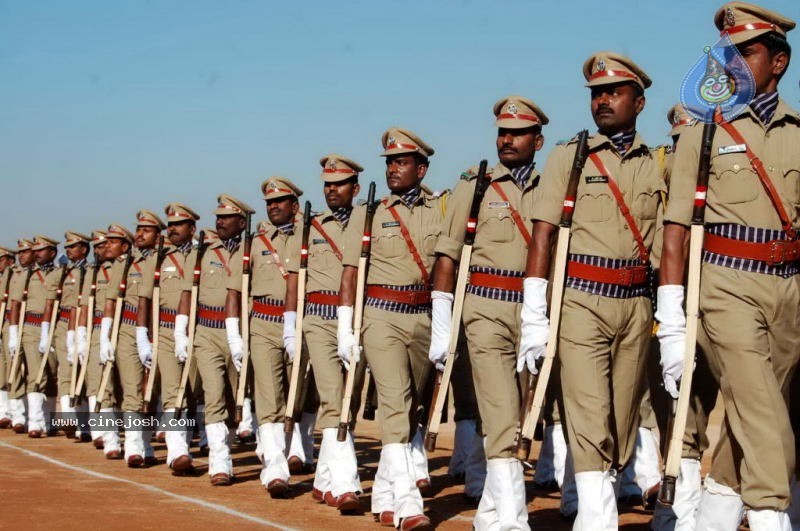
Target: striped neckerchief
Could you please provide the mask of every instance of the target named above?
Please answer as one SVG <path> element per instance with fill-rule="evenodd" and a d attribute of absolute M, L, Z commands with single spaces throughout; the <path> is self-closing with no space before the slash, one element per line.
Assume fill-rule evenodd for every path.
<path fill-rule="evenodd" d="M 68 264 L 70 269 L 75 269 L 84 267 L 86 263 L 86 258 L 83 258 L 77 261 L 72 261 Z"/>
<path fill-rule="evenodd" d="M 286 223 L 281 225 L 277 225 L 276 227 L 279 232 L 285 235 L 290 235 L 294 233 L 294 221 L 290 221 Z"/>
<path fill-rule="evenodd" d="M 241 233 L 229 239 L 222 241 L 222 245 L 228 252 L 232 254 L 241 241 Z"/>
<path fill-rule="evenodd" d="M 39 269 L 45 273 L 49 273 L 50 272 L 54 269 L 55 265 L 53 261 L 50 261 L 50 262 L 43 264 L 39 266 Z"/>
<path fill-rule="evenodd" d="M 531 175 L 535 165 L 533 161 L 525 165 L 510 169 L 510 172 L 515 182 L 520 189 L 524 190 L 527 186 Z"/>
<path fill-rule="evenodd" d="M 350 218 L 352 211 L 352 206 L 342 206 L 332 211 L 332 215 L 338 222 L 344 226 L 346 226 Z"/>
<path fill-rule="evenodd" d="M 191 239 L 190 239 L 185 242 L 185 243 L 181 245 L 177 248 L 178 252 L 179 252 L 185 256 L 190 252 L 193 247 L 193 243 Z"/>
<path fill-rule="evenodd" d="M 776 92 L 757 94 L 750 104 L 751 109 L 753 110 L 761 122 L 765 125 L 769 125 L 773 118 L 778 105 L 779 96 L 777 90 Z"/>
<path fill-rule="evenodd" d="M 621 131 L 611 136 L 610 139 L 618 153 L 623 158 L 632 146 L 636 133 L 635 129 L 628 131 Z"/>
<path fill-rule="evenodd" d="M 400 198 L 406 206 L 410 208 L 415 205 L 418 201 L 421 195 L 421 187 L 417 186 L 400 195 Z"/>

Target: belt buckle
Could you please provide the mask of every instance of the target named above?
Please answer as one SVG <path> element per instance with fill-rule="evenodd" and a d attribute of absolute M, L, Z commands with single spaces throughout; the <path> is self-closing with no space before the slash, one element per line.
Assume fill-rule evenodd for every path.
<path fill-rule="evenodd" d="M 634 269 L 630 266 L 624 266 L 618 270 L 619 272 L 620 285 L 627 287 L 633 286 L 634 274 Z"/>
<path fill-rule="evenodd" d="M 790 261 L 798 260 L 798 250 L 795 242 L 783 240 L 774 240 L 769 242 L 769 260 L 766 262 L 771 266 L 778 266 Z"/>

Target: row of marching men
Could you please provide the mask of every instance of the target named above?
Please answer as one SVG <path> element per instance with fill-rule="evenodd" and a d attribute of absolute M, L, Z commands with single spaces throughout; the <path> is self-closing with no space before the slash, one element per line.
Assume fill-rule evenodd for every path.
<path fill-rule="evenodd" d="M 597 135 L 583 133 L 553 149 L 540 176 L 533 164 L 549 117 L 530 99 L 510 95 L 494 104 L 498 165 L 467 170 L 450 195 L 431 194 L 422 184 L 435 150 L 410 130 L 390 128 L 382 138 L 389 195 L 354 208 L 360 165 L 335 154 L 321 160 L 327 212 L 299 217 L 301 190 L 283 177 L 263 182 L 268 221 L 250 233 L 252 210 L 246 203 L 223 194 L 218 199 L 216 237 L 191 244 L 197 217 L 192 210 L 175 202 L 166 208 L 170 246 L 158 251 L 160 222 L 152 212 L 141 212 L 136 237 L 115 224 L 105 234 L 104 262 L 77 289 L 81 298 L 61 306 L 69 273 L 49 266 L 56 242 L 43 238 L 33 241 L 39 267 L 17 271 L 10 280 L 8 341 L 12 384 L 24 358 L 29 434 L 41 435 L 43 423 L 39 353 L 50 353 L 55 308 L 66 321 L 64 352 L 84 359 L 88 395 L 100 411 L 114 406 L 112 368 L 119 373 L 119 406 L 125 412 L 152 400 L 143 379 L 146 366 L 159 367 L 163 410 L 184 413 L 184 396 L 202 404 L 213 485 L 228 485 L 234 476 L 228 440 L 250 384 L 261 460 L 261 481 L 273 497 L 286 496 L 293 454 L 287 436 L 301 444 L 314 421 L 302 413 L 316 409 L 304 383 L 314 377 L 322 435 L 312 497 L 347 512 L 357 507 L 361 490 L 351 431 L 365 361 L 377 392 L 382 451 L 372 490 L 372 511 L 381 524 L 403 529 L 429 529 L 421 492 L 429 485 L 424 446 L 433 447 L 446 390 L 452 380 L 468 492 L 479 498 L 475 529 L 529 529 L 522 462 L 544 405 L 542 389 L 557 372 L 560 391 L 554 393 L 569 457 L 562 458 L 577 506 L 564 511 L 575 518 L 575 529 L 616 529 L 618 474 L 633 461 L 638 447 L 650 447 L 635 457 L 652 463 L 657 451 L 640 418 L 654 320 L 653 268 L 661 266 L 655 316 L 665 392 L 676 399 L 693 366 L 684 300 L 685 245 L 693 222 L 704 236 L 698 367 L 708 366 L 726 407 L 724 427 L 709 476 L 701 488 L 699 454 L 705 450 L 706 404 L 683 400 L 686 434 L 678 427 L 678 459 L 667 459 L 667 492 L 654 524 L 661 529 L 736 529 L 746 508 L 751 529 L 787 529 L 796 450 L 786 400 L 799 351 L 800 285 L 797 284 L 798 114 L 777 96 L 777 85 L 790 57 L 785 33 L 795 26 L 788 18 L 748 3 L 726 3 L 715 16 L 716 26 L 729 35 L 753 71 L 757 97 L 740 116 L 720 124 L 707 151 L 712 178 L 696 193 L 703 129 L 673 112 L 673 136 L 680 134 L 667 183 L 659 158 L 635 131 L 651 79 L 632 59 L 610 52 L 594 54 L 583 65 Z M 175 472 L 191 470 L 186 437 L 167 434 L 168 462 Z M 147 459 L 146 437 L 126 435 L 125 460 L 135 466 Z M 437 369 L 426 435 L 419 410 L 425 384 Z M 638 485 L 644 498 L 652 498 L 658 483 L 651 473 Z M 694 222 L 692 208 L 707 205 L 704 221 Z M 104 445 L 113 448 L 114 434 L 102 434 Z"/>

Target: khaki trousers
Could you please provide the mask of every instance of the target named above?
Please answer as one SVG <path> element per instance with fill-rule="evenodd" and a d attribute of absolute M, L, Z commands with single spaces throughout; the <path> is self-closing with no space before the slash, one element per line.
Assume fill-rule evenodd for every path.
<path fill-rule="evenodd" d="M 234 426 L 235 395 L 238 384 L 238 372 L 233 364 L 227 341 L 226 329 L 215 329 L 204 326 L 198 325 L 195 332 L 194 355 L 204 392 L 205 412 L 205 421 L 206 425 L 222 422 L 226 422 L 230 428 Z"/>
<path fill-rule="evenodd" d="M 306 316 L 303 321 L 303 337 L 314 373 L 314 379 L 319 396 L 320 404 L 317 420 L 318 429 L 337 428 L 341 413 L 346 373 L 337 352 L 337 320 L 324 320 L 319 316 Z M 361 361 L 357 364 L 356 369 L 353 393 L 350 410 L 351 425 L 355 422 L 356 416 L 360 408 L 361 398 L 366 366 L 366 361 L 363 356 Z"/>
<path fill-rule="evenodd" d="M 39 326 L 34 326 L 29 324 L 25 324 L 21 347 L 25 357 L 25 363 L 27 368 L 26 375 L 26 383 L 25 388 L 27 393 L 31 393 L 35 391 L 35 382 L 43 355 L 39 353 L 38 347 L 40 339 L 41 329 Z M 49 353 L 40 391 L 48 396 L 55 396 L 55 373 L 57 366 L 57 360 L 56 355 L 52 350 Z"/>
<path fill-rule="evenodd" d="M 476 397 L 485 436 L 485 451 L 487 459 L 510 458 L 513 454 L 521 401 L 516 367 L 519 338 L 521 304 L 494 300 L 467 293 L 465 299 L 462 319 L 466 336 Z"/>
<path fill-rule="evenodd" d="M 368 306 L 364 310 L 363 346 L 365 355 L 375 382 L 378 399 L 378 417 L 383 444 L 399 443 L 406 444 L 410 442 L 417 430 L 417 409 L 432 366 L 427 357 L 431 331 L 431 319 L 429 314 L 406 314 L 387 311 Z"/>
<path fill-rule="evenodd" d="M 753 509 L 786 510 L 790 501 L 790 477 L 795 467 L 795 442 L 791 427 L 787 404 L 789 386 L 800 355 L 800 275 L 785 279 L 777 276 L 744 272 L 704 263 L 700 299 L 701 327 L 708 341 L 703 347 L 713 372 L 718 373 L 726 418 L 712 464 L 711 474 L 714 479 L 734 488 L 740 487 L 744 504 Z M 732 463 L 740 481 L 731 484 L 722 479 Z"/>
<path fill-rule="evenodd" d="M 558 352 L 562 367 L 561 379 L 568 440 L 572 451 L 575 473 L 623 468 L 633 455 L 641 401 L 644 389 L 647 355 L 652 328 L 652 309 L 650 299 L 645 297 L 618 299 L 594 295 L 573 289 L 565 289 Z"/>
<path fill-rule="evenodd" d="M 144 368 L 139 358 L 134 326 L 129 324 L 121 324 L 115 355 L 121 390 L 121 410 L 125 412 L 138 412 L 141 408 L 144 390 L 143 384 Z"/>
<path fill-rule="evenodd" d="M 451 384 L 454 408 L 455 409 L 453 417 L 454 422 L 464 420 L 478 420 L 480 415 L 475 390 L 472 372 L 472 367 L 465 334 L 462 327 L 457 346 L 457 350 L 458 356 L 456 357 L 451 375 Z"/>
<path fill-rule="evenodd" d="M 12 362 L 12 358 L 10 353 L 7 348 L 8 330 L 9 326 L 7 321 L 3 325 L 2 345 L 0 347 L 5 366 L 4 372 L 4 376 L 2 380 L 2 388 L 7 390 L 9 394 L 9 399 L 22 399 L 25 395 L 25 381 L 24 374 L 20 368 L 25 364 L 21 364 L 17 374 L 24 376 L 19 377 L 9 386 L 7 382 L 9 374 L 7 372 L 11 370 Z M 18 355 L 23 355 L 20 350 Z M 20 361 L 25 360 L 22 357 Z"/>
<path fill-rule="evenodd" d="M 176 400 L 184 364 L 179 362 L 175 355 L 174 329 L 170 328 L 160 327 L 157 364 L 158 370 L 158 389 L 160 389 L 162 406 L 163 410 L 177 408 Z M 186 392 L 184 396 L 184 408 L 188 399 L 191 395 L 197 404 L 202 402 L 203 390 L 200 384 L 199 370 L 190 371 Z"/>
<path fill-rule="evenodd" d="M 270 322 L 256 318 L 250 318 L 251 341 L 250 345 L 253 374 L 253 397 L 258 425 L 269 423 L 282 423 L 285 417 L 286 407 L 286 395 L 288 391 L 288 378 L 287 367 L 283 345 L 283 322 Z"/>
<path fill-rule="evenodd" d="M 96 396 L 99 391 L 100 382 L 102 375 L 103 367 L 100 363 L 99 358 L 99 342 L 100 328 L 98 324 L 92 331 L 91 345 L 89 351 L 87 362 L 88 364 L 86 374 L 86 396 Z M 106 387 L 106 391 L 103 397 L 97 397 L 97 401 L 102 403 L 102 407 L 109 408 L 115 407 L 116 401 L 115 399 L 116 379 L 112 373 Z"/>
<path fill-rule="evenodd" d="M 56 327 L 53 341 L 53 345 L 56 351 L 57 363 L 57 393 L 59 397 L 69 395 L 71 387 L 72 366 L 67 359 L 67 351 L 66 338 L 68 323 L 58 320 Z"/>

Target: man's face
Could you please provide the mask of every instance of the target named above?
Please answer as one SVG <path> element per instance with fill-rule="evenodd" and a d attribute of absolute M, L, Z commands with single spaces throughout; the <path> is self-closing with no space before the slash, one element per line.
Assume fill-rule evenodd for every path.
<path fill-rule="evenodd" d="M 354 197 L 359 193 L 360 188 L 359 184 L 352 179 L 340 182 L 325 182 L 324 187 L 324 192 L 326 203 L 329 209 L 335 210 L 341 207 L 348 207 L 352 206 Z"/>
<path fill-rule="evenodd" d="M 47 264 L 53 261 L 56 255 L 56 248 L 48 247 L 43 249 L 35 251 L 35 260 L 37 265 L 42 265 Z"/>
<path fill-rule="evenodd" d="M 788 64 L 788 57 L 784 52 L 777 53 L 771 58 L 768 48 L 763 44 L 759 42 L 750 42 L 739 46 L 739 51 L 753 74 L 756 86 L 756 93 L 758 94 L 775 91 L 777 87 L 777 76 L 785 70 Z"/>
<path fill-rule="evenodd" d="M 147 226 L 137 226 L 135 237 L 135 244 L 138 249 L 152 249 L 156 247 L 158 241 L 158 237 L 160 233 L 159 229 L 157 227 Z"/>
<path fill-rule="evenodd" d="M 498 156 L 502 164 L 508 168 L 514 168 L 526 165 L 532 162 L 536 151 L 542 148 L 544 138 L 540 132 L 540 128 L 536 127 L 528 127 L 530 128 L 519 129 L 499 128 L 496 143 Z"/>
<path fill-rule="evenodd" d="M 0 272 L 6 271 L 5 270 L 9 267 L 11 267 L 14 263 L 14 259 L 12 256 L 6 255 L 2 257 L 0 257 Z"/>
<path fill-rule="evenodd" d="M 123 255 L 129 250 L 130 244 L 125 240 L 121 238 L 108 238 L 105 247 L 104 252 L 106 260 L 113 260 Z"/>
<path fill-rule="evenodd" d="M 227 240 L 235 237 L 244 230 L 246 223 L 244 217 L 237 214 L 228 214 L 224 215 L 217 215 L 216 222 L 216 228 L 218 235 L 221 240 Z"/>
<path fill-rule="evenodd" d="M 86 245 L 78 243 L 64 248 L 68 259 L 73 262 L 76 262 L 85 258 L 88 253 L 88 248 Z"/>
<path fill-rule="evenodd" d="M 29 249 L 27 250 L 19 251 L 18 256 L 19 264 L 24 267 L 32 265 L 34 261 L 34 252 Z"/>
<path fill-rule="evenodd" d="M 107 244 L 108 242 L 104 241 L 95 245 L 94 246 L 94 251 L 97 262 L 101 262 L 107 260 L 106 254 Z"/>
<path fill-rule="evenodd" d="M 291 222 L 297 212 L 299 207 L 298 202 L 293 196 L 286 196 L 274 199 L 270 199 L 266 201 L 266 208 L 269 221 L 276 226 L 283 225 Z"/>
<path fill-rule="evenodd" d="M 600 132 L 608 136 L 635 128 L 637 115 L 643 110 L 645 103 L 645 97 L 637 95 L 637 89 L 629 83 L 617 83 L 591 87 L 591 113 Z"/>
<path fill-rule="evenodd" d="M 194 236 L 196 229 L 196 224 L 191 220 L 185 220 L 181 221 L 168 223 L 167 234 L 169 239 L 172 244 L 179 247 L 183 245 L 187 242 Z"/>
<path fill-rule="evenodd" d="M 402 194 L 412 189 L 420 184 L 426 174 L 428 166 L 424 164 L 419 163 L 418 159 L 412 154 L 399 154 L 386 157 L 386 178 L 388 187 L 394 194 Z"/>

